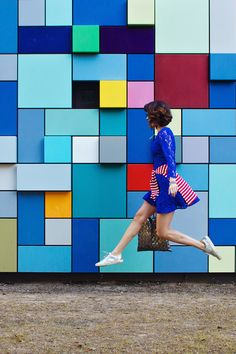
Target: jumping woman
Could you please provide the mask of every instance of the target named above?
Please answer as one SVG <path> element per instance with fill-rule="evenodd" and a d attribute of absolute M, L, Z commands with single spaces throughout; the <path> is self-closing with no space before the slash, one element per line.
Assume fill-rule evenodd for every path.
<path fill-rule="evenodd" d="M 152 176 L 150 182 L 150 190 L 143 196 L 144 202 L 137 212 L 121 239 L 114 249 L 110 252 L 100 261 L 95 264 L 97 266 L 104 266 L 121 263 L 123 262 L 122 256 L 122 252 L 127 245 L 138 233 L 147 218 L 156 213 L 156 232 L 159 237 L 181 244 L 193 246 L 206 253 L 215 257 L 220 260 L 221 258 L 209 236 L 204 236 L 200 241 L 195 239 L 176 230 L 170 228 L 170 224 L 173 218 L 176 209 L 185 209 L 195 204 L 201 200 L 191 187 L 176 171 L 175 152 L 176 148 L 174 135 L 168 125 L 172 120 L 172 114 L 169 105 L 162 101 L 152 101 L 144 106 L 144 109 L 147 113 L 147 120 L 150 128 L 157 130 L 157 136 L 153 135 L 153 139 L 151 143 L 151 149 L 153 157 L 153 165 Z"/>

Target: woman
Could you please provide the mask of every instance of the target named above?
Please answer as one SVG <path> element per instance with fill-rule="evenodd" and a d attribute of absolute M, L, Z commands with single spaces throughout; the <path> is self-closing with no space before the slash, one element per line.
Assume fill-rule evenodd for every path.
<path fill-rule="evenodd" d="M 151 147 L 154 162 L 154 166 L 150 183 L 150 190 L 143 197 L 144 201 L 143 204 L 137 212 L 132 221 L 117 246 L 102 260 L 94 265 L 99 266 L 104 266 L 123 262 L 122 255 L 122 251 L 126 246 L 140 230 L 144 221 L 156 212 L 156 231 L 159 237 L 182 244 L 193 246 L 209 254 L 214 256 L 220 260 L 221 258 L 214 245 L 208 236 L 204 236 L 200 241 L 192 238 L 180 232 L 169 227 L 176 209 L 185 209 L 197 203 L 200 199 L 190 186 L 176 171 L 175 152 L 176 148 L 174 135 L 171 129 L 167 126 L 172 120 L 172 116 L 170 108 L 167 103 L 160 101 L 152 101 L 144 106 L 144 109 L 147 113 L 147 119 L 150 127 L 157 130 L 157 134 L 153 139 Z"/>

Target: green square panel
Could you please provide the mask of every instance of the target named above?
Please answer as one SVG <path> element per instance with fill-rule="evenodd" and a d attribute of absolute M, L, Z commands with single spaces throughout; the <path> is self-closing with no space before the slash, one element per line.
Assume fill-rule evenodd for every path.
<path fill-rule="evenodd" d="M 120 109 L 122 110 L 116 109 L 101 109 L 100 112 L 100 135 L 106 136 L 117 136 L 126 135 L 126 110 Z"/>
<path fill-rule="evenodd" d="M 86 217 L 90 218 L 111 217 L 126 217 L 126 165 L 124 164 L 119 165 L 113 164 L 106 165 L 94 164 L 73 164 L 73 217 Z"/>
<path fill-rule="evenodd" d="M 236 173 L 236 164 L 210 164 L 209 167 L 209 218 L 236 218 L 236 209 L 235 204 L 236 196 L 236 192 L 233 181 Z"/>
<path fill-rule="evenodd" d="M 98 53 L 99 51 L 99 26 L 94 26 L 78 25 L 74 26 L 73 27 L 73 52 L 76 53 L 83 53 L 93 52 Z"/>
<path fill-rule="evenodd" d="M 138 240 L 137 236 L 131 240 L 122 253 L 123 263 L 112 265 L 108 267 L 101 267 L 100 270 L 101 273 L 111 273 L 116 272 L 120 273 L 124 272 L 153 273 L 153 251 L 143 252 L 138 252 L 137 249 L 138 244 Z M 117 245 L 126 229 L 129 225 L 133 219 L 100 219 L 100 259 L 104 257 L 107 254 L 104 252 L 111 252 L 115 247 Z"/>

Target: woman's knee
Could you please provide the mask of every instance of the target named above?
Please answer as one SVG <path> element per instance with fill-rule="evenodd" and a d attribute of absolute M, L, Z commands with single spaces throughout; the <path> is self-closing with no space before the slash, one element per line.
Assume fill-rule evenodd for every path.
<path fill-rule="evenodd" d="M 156 232 L 158 237 L 159 236 L 161 238 L 165 238 L 168 232 L 168 229 L 161 227 L 156 227 Z"/>
<path fill-rule="evenodd" d="M 135 215 L 133 219 L 134 219 L 137 223 L 142 224 L 147 218 L 143 211 L 138 210 Z"/>

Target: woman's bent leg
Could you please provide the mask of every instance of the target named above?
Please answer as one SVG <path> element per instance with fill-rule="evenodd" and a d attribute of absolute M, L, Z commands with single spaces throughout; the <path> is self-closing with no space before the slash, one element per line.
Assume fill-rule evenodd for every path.
<path fill-rule="evenodd" d="M 147 202 L 145 200 L 144 202 L 140 208 L 136 213 L 132 221 L 126 230 L 121 239 L 117 245 L 113 250 L 111 253 L 114 255 L 117 255 L 121 253 L 127 245 L 133 238 L 135 236 L 136 236 L 141 228 L 144 221 L 154 213 L 155 213 L 156 208 Z"/>

